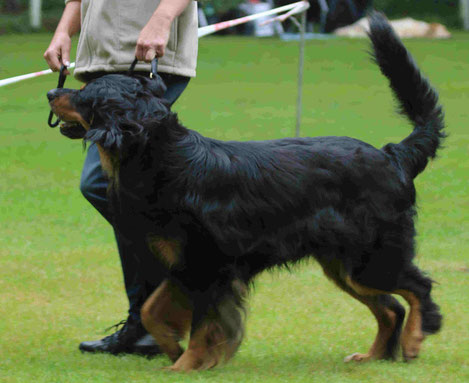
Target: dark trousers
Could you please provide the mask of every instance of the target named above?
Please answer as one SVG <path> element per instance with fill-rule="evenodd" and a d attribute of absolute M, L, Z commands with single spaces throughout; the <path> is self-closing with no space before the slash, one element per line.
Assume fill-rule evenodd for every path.
<path fill-rule="evenodd" d="M 135 232 L 120 232 L 114 228 L 115 235 L 124 277 L 125 288 L 129 301 L 129 315 L 135 319 L 140 318 L 140 310 L 143 304 L 148 297 L 163 280 L 163 271 L 159 270 L 155 258 L 139 238 L 139 228 L 135 227 Z M 111 214 L 106 194 L 108 181 L 102 170 L 99 155 L 96 145 L 92 144 L 88 150 L 81 177 L 80 189 L 84 196 L 99 212 L 112 226 Z M 167 89 L 164 97 L 173 105 L 189 83 L 189 78 L 161 73 L 160 75 L 165 82 Z"/>

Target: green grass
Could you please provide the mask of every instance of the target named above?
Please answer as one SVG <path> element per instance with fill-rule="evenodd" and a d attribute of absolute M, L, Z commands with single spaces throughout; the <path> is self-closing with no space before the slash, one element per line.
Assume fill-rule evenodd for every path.
<path fill-rule="evenodd" d="M 316 264 L 308 263 L 295 267 L 292 273 L 281 271 L 261 275 L 252 296 L 246 338 L 235 358 L 226 366 L 198 374 L 174 375 L 159 370 L 170 363 L 165 357 L 148 360 L 132 356 L 83 355 L 77 349 L 79 341 L 101 338 L 105 328 L 125 318 L 127 308 L 120 267 L 111 230 L 81 196 L 78 187 L 84 155 L 81 143 L 65 139 L 47 125 L 48 108 L 45 93 L 56 86 L 57 76 L 51 75 L 0 88 L 0 382 L 7 382 L 270 382 L 469 382 L 468 302 L 469 298 L 469 201 L 468 197 L 469 101 L 469 34 L 458 33 L 449 41 L 409 40 L 407 45 L 440 93 L 446 111 L 449 136 L 439 157 L 417 180 L 420 211 L 418 225 L 418 264 L 440 283 L 434 289 L 435 300 L 441 305 L 445 320 L 442 332 L 427 339 L 420 358 L 412 363 L 375 362 L 367 364 L 343 364 L 342 359 L 349 353 L 367 351 L 375 334 L 374 319 L 363 305 L 352 300 L 327 281 Z M 200 45 L 198 77 L 193 81 L 175 108 L 186 125 L 211 137 L 242 140 L 276 138 L 293 135 L 295 120 L 297 45 L 272 39 L 204 38 Z M 407 122 L 393 113 L 392 97 L 385 81 L 367 57 L 365 41 L 338 40 L 307 42 L 302 135 L 346 135 L 362 139 L 378 146 L 404 138 L 411 131 Z M 45 68 L 42 56 L 51 36 L 38 34 L 31 36 L 0 36 L 0 79 Z M 69 79 L 67 86 L 79 87 L 79 83 Z"/>

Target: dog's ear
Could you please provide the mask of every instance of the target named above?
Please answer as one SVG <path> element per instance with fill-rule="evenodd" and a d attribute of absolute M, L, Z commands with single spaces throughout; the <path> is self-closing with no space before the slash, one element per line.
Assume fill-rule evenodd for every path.
<path fill-rule="evenodd" d="M 144 126 L 137 121 L 130 120 L 121 117 L 119 118 L 115 117 L 104 120 L 100 120 L 94 121 L 85 136 L 85 140 L 98 144 L 108 151 L 114 152 L 118 152 L 122 151 L 123 145 L 130 145 L 139 141 L 145 141 L 147 137 Z"/>
<path fill-rule="evenodd" d="M 112 121 L 106 123 L 98 124 L 94 123 L 87 132 L 84 138 L 86 142 L 92 142 L 101 146 L 105 149 L 109 151 L 115 151 L 120 149 L 122 145 L 122 132 L 118 124 Z"/>

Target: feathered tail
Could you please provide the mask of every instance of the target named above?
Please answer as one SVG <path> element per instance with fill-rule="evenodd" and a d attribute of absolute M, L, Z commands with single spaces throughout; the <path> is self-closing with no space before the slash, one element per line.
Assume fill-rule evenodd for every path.
<path fill-rule="evenodd" d="M 388 79 L 391 87 L 399 103 L 400 113 L 404 115 L 413 123 L 414 129 L 410 135 L 398 144 L 388 144 L 382 149 L 397 158 L 401 165 L 410 177 L 414 178 L 425 169 L 429 159 L 435 157 L 442 140 L 445 136 L 444 130 L 444 116 L 442 108 L 438 101 L 438 94 L 423 75 L 410 54 L 407 50 L 382 13 L 374 12 L 369 16 L 370 26 L 369 37 L 372 43 L 374 57 L 382 72 Z"/>

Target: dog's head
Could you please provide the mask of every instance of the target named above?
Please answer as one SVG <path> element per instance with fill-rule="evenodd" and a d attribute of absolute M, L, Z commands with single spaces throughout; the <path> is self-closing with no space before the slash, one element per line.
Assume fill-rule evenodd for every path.
<path fill-rule="evenodd" d="M 87 141 L 95 142 L 108 151 L 115 151 L 120 149 L 126 136 L 133 137 L 138 137 L 145 133 L 141 123 L 146 120 L 161 120 L 169 114 L 169 104 L 162 98 L 166 88 L 161 78 L 157 76 L 152 79 L 137 75 L 133 76 L 110 74 L 91 81 L 80 90 L 61 88 L 51 90 L 47 94 L 52 111 L 59 117 L 62 122 L 60 129 L 63 134 L 71 138 L 83 138 Z"/>

